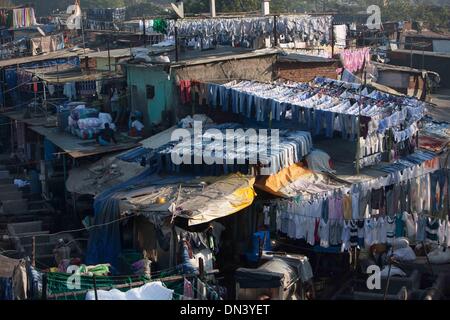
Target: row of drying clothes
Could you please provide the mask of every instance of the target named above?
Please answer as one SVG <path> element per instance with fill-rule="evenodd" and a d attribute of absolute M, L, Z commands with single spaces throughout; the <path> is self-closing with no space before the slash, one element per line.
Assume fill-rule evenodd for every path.
<path fill-rule="evenodd" d="M 2 26 L 16 28 L 23 28 L 33 26 L 37 24 L 35 14 L 34 8 L 29 7 L 27 8 L 5 9 L 0 9 L 0 25 Z"/>
<path fill-rule="evenodd" d="M 65 83 L 64 85 L 48 85 L 48 89 L 51 96 L 52 94 L 58 90 L 56 87 L 63 87 L 62 91 L 63 95 L 67 97 L 69 100 L 73 101 L 77 99 L 77 97 L 91 97 L 95 95 L 100 95 L 101 87 L 102 89 L 101 81 L 91 80 L 86 81 L 82 81 L 72 82 Z"/>
<path fill-rule="evenodd" d="M 118 30 L 117 22 L 103 21 L 94 20 L 90 19 L 87 19 L 86 22 L 86 28 L 90 30 Z"/>
<path fill-rule="evenodd" d="M 274 134 L 268 130 L 260 131 L 243 129 L 240 125 L 231 123 L 205 127 L 205 131 L 181 142 L 173 141 L 159 148 L 155 151 L 158 156 L 160 170 L 168 172 L 179 172 L 184 169 L 197 172 L 206 170 L 213 175 L 227 174 L 233 172 L 250 173 L 253 167 L 257 165 L 266 169 L 260 173 L 266 175 L 276 173 L 302 160 L 310 151 L 312 147 L 312 139 L 309 132 L 283 130 Z M 174 161 L 175 157 L 179 161 Z M 192 164 L 197 165 L 192 168 Z"/>
<path fill-rule="evenodd" d="M 21 259 L 14 268 L 11 277 L 6 278 L 0 277 L 0 300 L 17 300 L 40 299 L 42 295 L 42 273 L 35 269 L 27 259 Z"/>
<path fill-rule="evenodd" d="M 446 169 L 441 168 L 440 158 L 430 151 L 418 151 L 413 154 L 395 162 L 377 169 L 387 174 L 374 179 L 354 184 L 350 187 L 331 186 L 320 189 L 319 193 L 312 191 L 308 181 L 301 179 L 295 182 L 297 196 L 291 199 L 305 202 L 314 200 L 319 205 L 323 218 L 342 219 L 362 219 L 367 218 L 371 215 L 393 215 L 401 211 L 407 211 L 439 213 L 445 209 L 448 185 Z"/>
<path fill-rule="evenodd" d="M 386 227 L 395 228 L 396 232 L 396 237 L 407 236 L 413 241 L 421 241 L 425 240 L 436 243 L 448 243 L 448 226 L 448 222 L 434 218 L 445 212 L 448 200 L 448 186 L 447 169 L 440 169 L 439 158 L 435 157 L 429 152 L 418 152 L 404 161 L 398 162 L 385 168 L 389 175 L 378 179 L 353 185 L 348 188 L 335 189 L 312 197 L 300 197 L 275 201 L 275 207 L 277 211 L 277 226 L 278 230 L 294 239 L 304 239 L 312 245 L 319 244 L 323 246 L 343 244 L 343 248 L 348 249 L 350 239 L 349 234 L 351 228 L 355 229 L 359 226 L 359 242 L 355 240 L 354 244 L 362 245 L 361 240 L 367 245 L 386 242 Z M 420 213 L 420 218 L 407 212 Z M 381 236 L 375 237 L 373 232 L 381 232 Z M 428 223 L 429 229 L 425 234 L 424 227 Z M 393 238 L 393 234 L 387 233 L 388 240 Z"/>
<path fill-rule="evenodd" d="M 384 134 L 373 134 L 366 137 L 360 137 L 359 167 L 362 168 L 372 166 L 383 161 L 389 162 L 390 161 L 395 161 L 410 154 L 414 153 L 418 146 L 417 140 L 418 134 L 417 124 L 414 123 L 410 128 L 414 128 L 411 132 L 408 128 L 401 133 L 405 133 L 405 137 L 401 139 L 396 139 L 395 132 L 391 130 Z"/>
<path fill-rule="evenodd" d="M 256 37 L 268 37 L 274 34 L 274 17 L 248 17 L 246 18 L 229 18 L 207 19 L 186 19 L 174 21 L 170 21 L 168 27 L 168 35 L 174 36 L 175 32 L 175 26 L 178 26 L 178 34 L 187 37 L 192 37 L 213 38 L 220 44 L 226 45 L 233 43 L 237 40 L 241 41 L 245 40 L 251 42 Z M 276 29 L 282 43 L 283 42 L 293 42 L 295 39 L 306 42 L 320 44 L 330 44 L 330 32 L 332 24 L 332 16 L 321 16 L 299 15 L 297 16 L 281 16 L 277 17 Z"/>
<path fill-rule="evenodd" d="M 124 7 L 120 7 L 122 8 L 92 8 L 87 10 L 86 15 L 88 20 L 108 21 L 112 22 L 113 21 L 123 21 L 125 18 L 126 12 L 126 8 Z"/>
<path fill-rule="evenodd" d="M 318 217 L 301 215 L 291 211 L 291 208 L 277 210 L 277 231 L 287 236 L 292 239 L 299 240 L 303 239 L 311 246 L 318 245 L 325 248 L 341 245 L 341 251 L 345 251 L 353 248 L 368 248 L 375 244 L 392 244 L 396 238 L 406 237 L 413 243 L 423 242 L 443 245 L 450 248 L 450 222 L 446 219 L 442 219 L 421 215 L 415 213 L 411 214 L 407 212 L 399 213 L 394 216 L 380 217 L 376 217 L 360 220 L 345 220 L 341 219 L 334 220 Z"/>
<path fill-rule="evenodd" d="M 305 127 L 316 135 L 323 134 L 328 137 L 332 137 L 337 130 L 345 138 L 354 140 L 357 135 L 358 123 L 360 127 L 360 135 L 364 138 L 376 134 L 383 134 L 389 129 L 395 129 L 394 133 L 397 142 L 408 139 L 417 132 L 416 122 L 423 117 L 425 108 L 423 103 L 415 99 L 393 96 L 374 90 L 370 93 L 366 87 L 358 93 L 356 85 L 333 81 L 323 78 L 315 78 L 313 85 L 303 83 L 277 84 L 260 83 L 252 81 L 231 82 L 223 85 L 208 83 L 208 103 L 213 108 L 221 107 L 222 111 L 242 114 L 251 119 L 261 122 L 272 120 L 297 123 Z"/>

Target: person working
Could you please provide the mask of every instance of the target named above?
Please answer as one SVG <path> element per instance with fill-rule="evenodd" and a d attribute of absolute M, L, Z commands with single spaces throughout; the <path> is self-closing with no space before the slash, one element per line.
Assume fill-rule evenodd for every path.
<path fill-rule="evenodd" d="M 113 130 L 110 127 L 109 123 L 105 123 L 104 127 L 105 128 L 101 130 L 97 138 L 97 142 L 101 145 L 103 146 L 107 146 L 111 144 L 113 141 L 116 145 L 117 144 L 117 140 L 115 139 L 115 135 Z"/>
<path fill-rule="evenodd" d="M 132 116 L 131 119 L 130 133 L 129 135 L 134 137 L 141 136 L 142 136 L 144 127 L 143 123 L 136 118 L 137 117 Z"/>

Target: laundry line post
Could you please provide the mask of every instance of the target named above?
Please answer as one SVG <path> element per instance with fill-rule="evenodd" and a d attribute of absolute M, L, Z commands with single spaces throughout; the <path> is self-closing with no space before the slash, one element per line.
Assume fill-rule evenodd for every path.
<path fill-rule="evenodd" d="M 178 32 L 178 28 L 176 24 L 177 22 L 176 18 L 175 20 L 174 36 L 175 38 L 175 61 L 178 62 L 179 60 L 179 51 L 178 45 L 179 47 Z"/>
<path fill-rule="evenodd" d="M 109 33 L 107 37 L 108 38 L 107 43 L 108 60 L 108 68 L 111 73 L 111 62 L 110 47 L 110 43 L 111 39 Z"/>
<path fill-rule="evenodd" d="M 36 239 L 34 235 L 32 238 L 32 259 L 31 263 L 33 267 L 36 267 Z"/>
<path fill-rule="evenodd" d="M 278 45 L 278 40 L 277 23 L 277 15 L 274 15 L 274 24 L 273 28 L 274 42 L 274 47 L 277 47 Z"/>
<path fill-rule="evenodd" d="M 97 302 L 98 298 L 97 287 L 96 279 L 96 276 L 97 275 L 93 274 L 93 283 L 94 289 L 95 299 Z"/>
<path fill-rule="evenodd" d="M 334 26 L 334 21 L 332 21 L 331 24 L 331 41 L 332 47 L 331 58 L 334 58 L 335 45 L 334 28 L 335 24 Z"/>

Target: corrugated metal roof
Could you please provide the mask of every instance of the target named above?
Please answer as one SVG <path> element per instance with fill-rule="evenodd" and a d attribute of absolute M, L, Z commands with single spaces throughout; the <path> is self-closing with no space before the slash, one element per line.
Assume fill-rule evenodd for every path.
<path fill-rule="evenodd" d="M 78 50 L 72 51 L 64 50 L 53 52 L 47 54 L 35 56 L 21 57 L 22 58 L 11 59 L 0 61 L 0 68 L 9 66 L 18 65 L 34 62 L 44 61 L 48 60 L 66 58 L 78 56 L 84 52 L 83 48 Z M 86 49 L 87 53 L 89 49 Z"/>

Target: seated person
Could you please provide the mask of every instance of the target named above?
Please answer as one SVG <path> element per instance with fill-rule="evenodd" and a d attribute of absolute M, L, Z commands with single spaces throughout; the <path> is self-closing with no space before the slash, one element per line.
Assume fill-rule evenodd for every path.
<path fill-rule="evenodd" d="M 97 138 L 97 142 L 101 145 L 103 146 L 107 146 L 111 144 L 113 141 L 116 145 L 117 144 L 117 140 L 115 139 L 115 135 L 113 130 L 110 127 L 109 123 L 105 123 L 104 127 L 105 128 L 101 130 Z"/>
<path fill-rule="evenodd" d="M 136 119 L 136 117 L 132 116 L 131 118 L 131 122 L 130 131 L 129 135 L 134 137 L 141 136 L 143 135 L 143 131 L 144 127 L 143 123 Z"/>

